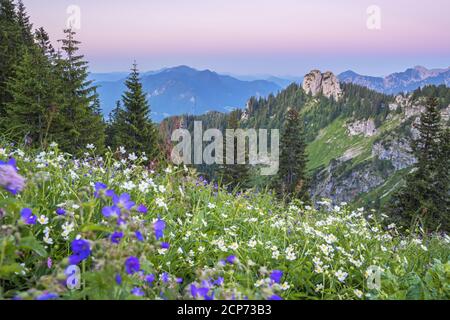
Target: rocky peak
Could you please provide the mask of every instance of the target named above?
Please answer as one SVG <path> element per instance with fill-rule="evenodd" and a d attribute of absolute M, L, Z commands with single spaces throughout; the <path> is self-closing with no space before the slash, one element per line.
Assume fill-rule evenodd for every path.
<path fill-rule="evenodd" d="M 342 90 L 339 82 L 336 76 L 332 72 L 328 72 L 322 73 L 318 70 L 313 70 L 304 77 L 303 85 L 304 92 L 310 93 L 314 96 L 320 93 L 329 98 L 333 97 L 335 100 L 339 100 L 342 96 Z"/>

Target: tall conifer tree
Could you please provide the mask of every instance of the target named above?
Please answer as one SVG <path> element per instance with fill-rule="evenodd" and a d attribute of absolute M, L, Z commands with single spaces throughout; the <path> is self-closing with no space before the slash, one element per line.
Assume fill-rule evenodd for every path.
<path fill-rule="evenodd" d="M 122 96 L 123 111 L 119 106 L 113 120 L 113 125 L 115 128 L 115 137 L 112 139 L 118 144 L 114 147 L 123 146 L 130 152 L 140 153 L 145 152 L 150 159 L 159 156 L 157 133 L 156 129 L 150 118 L 151 113 L 149 104 L 147 100 L 146 94 L 143 89 L 138 69 L 136 63 L 134 63 L 126 83 L 127 90 Z"/>
<path fill-rule="evenodd" d="M 15 140 L 18 141 L 25 139 L 27 144 L 38 143 L 44 146 L 48 136 L 51 135 L 52 123 L 55 118 L 53 107 L 57 102 L 54 88 L 56 85 L 51 64 L 43 52 L 37 45 L 26 50 L 21 61 L 15 69 L 15 74 L 8 82 L 7 88 L 12 98 L 11 102 L 6 104 L 7 127 L 14 136 Z"/>
<path fill-rule="evenodd" d="M 64 99 L 62 105 L 58 106 L 59 110 L 58 127 L 61 144 L 66 150 L 75 153 L 79 153 L 88 144 L 93 144 L 101 149 L 104 147 L 105 135 L 105 129 L 103 119 L 99 113 L 98 98 L 96 91 L 96 87 L 92 85 L 92 81 L 88 80 L 88 63 L 84 60 L 84 56 L 78 54 L 80 42 L 75 39 L 76 33 L 69 28 L 64 31 L 66 38 L 61 40 L 64 57 L 59 54 L 55 68 L 61 75 L 60 89 Z"/>
<path fill-rule="evenodd" d="M 306 146 L 302 121 L 297 111 L 290 109 L 287 114 L 286 124 L 281 139 L 280 166 L 276 182 L 277 190 L 282 195 L 290 199 L 299 199 L 305 201 L 309 201 L 308 186 L 308 180 L 306 174 L 306 167 L 307 161 L 306 150 Z"/>
<path fill-rule="evenodd" d="M 228 148 L 226 142 L 224 144 L 224 163 L 220 167 L 220 171 L 223 184 L 227 185 L 231 188 L 247 189 L 250 185 L 250 168 L 248 162 L 248 158 L 247 153 L 245 158 L 246 160 L 246 164 L 238 164 L 237 161 L 238 155 L 237 142 L 237 138 L 234 138 L 233 145 L 234 155 L 230 155 L 226 152 Z M 227 129 L 231 129 L 235 130 L 239 129 L 239 112 L 236 110 L 231 112 L 228 116 L 227 123 Z M 229 162 L 232 162 L 231 159 L 235 159 L 233 164 L 229 164 Z"/>
<path fill-rule="evenodd" d="M 8 79 L 13 76 L 15 66 L 16 62 L 20 60 L 21 53 L 23 48 L 23 44 L 15 6 L 13 0 L 0 0 L 0 130 L 5 121 L 6 103 L 11 101 L 11 97 L 6 88 Z"/>
<path fill-rule="evenodd" d="M 34 39 L 32 30 L 33 26 L 28 15 L 26 11 L 26 9 L 22 1 L 23 0 L 19 0 L 17 4 L 17 16 L 18 22 L 20 29 L 23 42 L 29 46 L 32 46 L 34 43 Z"/>

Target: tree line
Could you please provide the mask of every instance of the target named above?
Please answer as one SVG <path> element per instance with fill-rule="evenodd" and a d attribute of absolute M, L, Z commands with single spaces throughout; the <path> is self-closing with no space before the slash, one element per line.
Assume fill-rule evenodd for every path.
<path fill-rule="evenodd" d="M 89 78 L 88 64 L 80 52 L 80 41 L 77 40 L 75 31 L 71 29 L 64 30 L 65 38 L 58 40 L 59 48 L 54 48 L 44 27 L 34 30 L 22 1 L 0 0 L 0 128 L 3 136 L 22 143 L 26 146 L 36 146 L 45 147 L 55 141 L 62 150 L 76 155 L 81 154 L 87 145 L 94 144 L 101 153 L 107 145 L 113 148 L 123 146 L 132 152 L 145 152 L 149 158 L 158 155 L 157 132 L 150 118 L 150 107 L 142 88 L 136 63 L 133 66 L 126 83 L 127 89 L 118 105 L 108 121 L 103 118 L 97 88 Z"/>

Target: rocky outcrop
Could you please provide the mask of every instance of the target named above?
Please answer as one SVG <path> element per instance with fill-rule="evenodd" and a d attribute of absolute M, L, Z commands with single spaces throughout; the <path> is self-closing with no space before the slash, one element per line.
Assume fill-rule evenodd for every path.
<path fill-rule="evenodd" d="M 441 116 L 443 121 L 445 121 L 445 122 L 450 120 L 450 104 L 448 107 L 442 110 L 441 111 Z"/>
<path fill-rule="evenodd" d="M 360 120 L 350 123 L 347 124 L 347 129 L 348 133 L 350 136 L 354 136 L 363 134 L 366 137 L 370 137 L 376 135 L 378 132 L 376 128 L 374 120 L 370 119 L 366 120 Z"/>
<path fill-rule="evenodd" d="M 329 98 L 333 97 L 337 101 L 341 98 L 343 93 L 338 80 L 336 76 L 332 72 L 328 72 L 322 73 L 318 70 L 313 70 L 304 77 L 303 88 L 305 92 L 310 93 L 314 96 L 320 93 Z"/>
<path fill-rule="evenodd" d="M 378 142 L 373 145 L 372 150 L 372 155 L 377 158 L 381 160 L 389 160 L 395 169 L 395 170 L 399 170 L 410 167 L 417 162 L 416 158 L 412 155 L 411 151 L 410 142 L 405 139 L 397 139 L 392 141 L 386 142 Z"/>
<path fill-rule="evenodd" d="M 381 173 L 375 165 L 369 164 L 363 165 L 353 169 L 346 173 L 336 176 L 336 172 L 341 172 L 340 167 L 345 166 L 345 162 L 337 161 L 333 161 L 327 168 L 316 174 L 312 180 L 311 193 L 312 199 L 316 202 L 324 198 L 332 200 L 336 205 L 342 202 L 351 202 L 361 194 L 366 193 L 383 184 L 386 179 L 386 175 L 390 174 L 390 172 Z"/>
<path fill-rule="evenodd" d="M 424 112 L 426 108 L 422 105 L 418 105 L 414 104 L 414 105 L 407 106 L 404 110 L 404 120 L 408 119 L 408 118 L 419 115 Z"/>

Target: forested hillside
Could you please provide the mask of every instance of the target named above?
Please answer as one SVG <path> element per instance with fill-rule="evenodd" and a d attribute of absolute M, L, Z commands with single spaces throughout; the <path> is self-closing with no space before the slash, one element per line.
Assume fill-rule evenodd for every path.
<path fill-rule="evenodd" d="M 415 132 L 414 125 L 423 111 L 425 102 L 428 97 L 437 97 L 444 124 L 449 125 L 450 89 L 445 86 L 429 86 L 407 95 L 388 96 L 358 85 L 345 83 L 341 86 L 343 93 L 342 98 L 336 101 L 321 94 L 313 95 L 305 92 L 301 85 L 293 84 L 275 96 L 271 95 L 267 98 L 250 98 L 246 109 L 233 111 L 240 119 L 239 125 L 243 128 L 255 128 L 280 129 L 284 128 L 287 111 L 291 108 L 299 112 L 304 122 L 306 140 L 308 144 L 308 169 L 312 182 L 310 193 L 314 199 L 329 198 L 338 203 L 344 201 L 348 202 L 357 201 L 361 204 L 377 207 L 386 202 L 391 194 L 402 184 L 402 179 L 416 159 L 411 155 L 409 145 Z M 199 116 L 183 116 L 166 119 L 161 125 L 161 129 L 167 140 L 174 128 L 181 125 L 192 131 L 194 121 L 202 121 L 205 128 L 225 128 L 229 114 L 215 112 Z M 261 188 L 270 183 L 266 178 L 254 177 L 253 184 Z M 212 180 L 220 178 L 215 172 L 209 168 L 199 168 Z"/>

